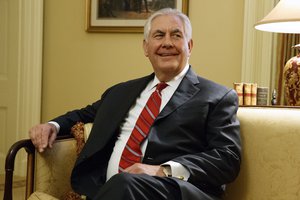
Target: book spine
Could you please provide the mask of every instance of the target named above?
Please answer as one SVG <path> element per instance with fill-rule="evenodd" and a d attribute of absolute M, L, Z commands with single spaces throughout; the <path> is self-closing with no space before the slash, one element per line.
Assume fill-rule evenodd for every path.
<path fill-rule="evenodd" d="M 251 86 L 251 105 L 257 105 L 257 84 L 256 83 L 252 83 Z"/>
<path fill-rule="evenodd" d="M 239 105 L 243 105 L 243 100 L 244 102 L 243 97 L 243 83 L 234 83 L 234 88 L 237 93 L 239 101 Z"/>
<path fill-rule="evenodd" d="M 251 105 L 251 85 L 253 84 L 249 83 L 244 83 L 244 105 Z"/>

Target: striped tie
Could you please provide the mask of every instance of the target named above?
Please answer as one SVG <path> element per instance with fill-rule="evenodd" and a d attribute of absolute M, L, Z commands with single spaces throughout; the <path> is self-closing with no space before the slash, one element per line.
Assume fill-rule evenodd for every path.
<path fill-rule="evenodd" d="M 134 163 L 138 163 L 141 162 L 142 154 L 140 147 L 140 145 L 145 138 L 146 138 L 153 123 L 155 119 L 159 113 L 161 102 L 161 92 L 164 88 L 168 86 L 166 83 L 162 82 L 163 83 L 159 83 L 156 87 L 156 90 L 152 93 L 148 100 L 139 117 L 138 118 L 134 128 L 130 136 L 124 149 L 120 160 L 119 167 L 119 172 L 121 172 L 128 167 L 134 164 Z"/>

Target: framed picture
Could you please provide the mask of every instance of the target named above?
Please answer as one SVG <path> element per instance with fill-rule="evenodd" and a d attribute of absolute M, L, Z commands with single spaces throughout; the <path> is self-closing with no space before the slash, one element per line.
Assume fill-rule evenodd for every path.
<path fill-rule="evenodd" d="M 86 0 L 86 6 L 87 22 L 86 31 L 89 32 L 143 32 L 143 28 L 145 21 L 148 17 L 152 13 L 160 9 L 168 7 L 175 8 L 182 11 L 183 13 L 188 14 L 188 0 Z"/>

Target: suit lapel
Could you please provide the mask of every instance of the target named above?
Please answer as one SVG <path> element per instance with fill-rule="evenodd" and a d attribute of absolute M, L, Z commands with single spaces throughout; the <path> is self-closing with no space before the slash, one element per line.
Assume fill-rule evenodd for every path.
<path fill-rule="evenodd" d="M 167 116 L 173 112 L 179 107 L 182 105 L 197 93 L 200 91 L 200 88 L 196 85 L 199 84 L 199 81 L 196 74 L 195 74 L 191 68 L 190 68 L 186 74 L 182 81 L 173 95 L 170 100 L 158 116 L 156 120 L 158 120 Z"/>

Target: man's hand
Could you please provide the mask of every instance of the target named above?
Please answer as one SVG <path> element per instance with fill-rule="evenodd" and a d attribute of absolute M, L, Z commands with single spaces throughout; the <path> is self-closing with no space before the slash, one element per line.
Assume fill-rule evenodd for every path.
<path fill-rule="evenodd" d="M 47 123 L 43 124 L 39 124 L 35 126 L 32 127 L 29 131 L 29 136 L 32 141 L 32 142 L 36 148 L 39 152 L 43 152 L 47 147 L 53 148 L 52 147 L 57 135 L 57 131 L 56 127 L 53 124 Z"/>
<path fill-rule="evenodd" d="M 135 174 L 147 174 L 151 176 L 156 176 L 165 177 L 165 174 L 163 172 L 163 168 L 159 165 L 149 165 L 140 163 L 136 163 L 131 166 L 125 169 L 124 172 Z"/>

